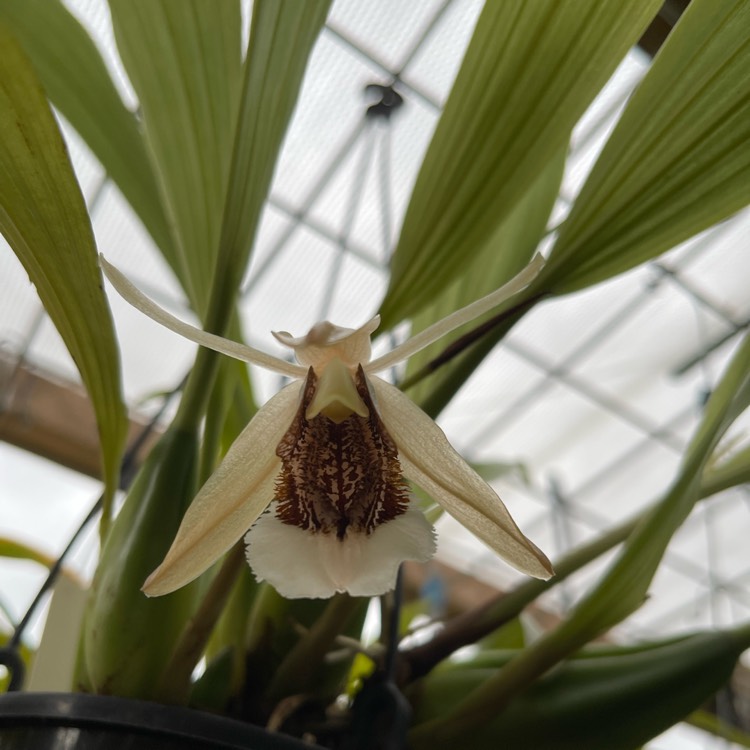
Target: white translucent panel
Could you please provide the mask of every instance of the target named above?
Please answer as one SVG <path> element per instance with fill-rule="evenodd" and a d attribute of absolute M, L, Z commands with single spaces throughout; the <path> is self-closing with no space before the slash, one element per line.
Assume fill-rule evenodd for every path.
<path fill-rule="evenodd" d="M 641 306 L 627 320 L 623 320 L 579 367 L 588 369 L 592 378 L 601 377 L 605 378 L 620 377 L 636 382 L 647 375 L 653 376 L 657 373 L 668 374 L 681 365 L 713 336 L 726 331 L 725 323 L 697 307 L 694 299 L 684 293 L 666 278 L 658 287 L 650 289 Z"/>
<path fill-rule="evenodd" d="M 588 416 L 582 413 L 578 419 L 573 419 L 569 430 L 564 431 L 561 439 L 568 442 L 566 447 L 559 443 L 550 447 L 547 456 L 542 455 L 536 460 L 537 467 L 544 466 L 545 472 L 561 483 L 562 493 L 585 484 L 605 472 L 609 473 L 609 467 L 621 454 L 631 450 L 642 441 L 644 436 L 639 430 L 613 415 L 605 416 L 597 409 L 593 409 Z M 640 507 L 650 496 L 650 487 L 636 473 L 631 482 L 615 498 L 608 492 L 598 492 L 597 508 L 605 505 L 607 514 L 614 520 L 633 509 Z"/>
<path fill-rule="evenodd" d="M 113 264 L 146 293 L 155 298 L 160 304 L 170 301 L 177 300 L 184 305 L 185 295 L 171 270 L 161 254 L 156 248 L 149 234 L 114 184 L 110 182 L 104 189 L 98 210 L 94 213 L 93 222 L 98 250 Z"/>
<path fill-rule="evenodd" d="M 518 358 L 510 355 L 501 348 L 495 348 L 464 385 L 440 415 L 439 422 L 458 449 L 466 452 L 479 461 L 506 460 L 524 460 L 524 453 L 515 447 L 513 432 L 513 407 L 519 401 L 525 400 L 527 394 L 536 390 L 544 379 L 544 374 Z M 502 434 L 501 442 L 497 437 Z"/>
<path fill-rule="evenodd" d="M 377 167 L 381 154 L 381 138 L 374 122 L 369 122 L 344 158 L 326 186 L 322 188 L 310 210 L 311 219 L 327 226 L 337 241 L 355 244 L 374 265 L 384 256 L 382 245 L 383 229 Z M 354 239 L 355 230 L 358 236 Z"/>
<path fill-rule="evenodd" d="M 643 433 L 623 419 L 603 411 L 583 396 L 560 385 L 556 385 L 535 402 L 503 437 L 503 445 L 512 446 L 516 456 L 521 456 L 532 470 L 557 481 L 564 490 L 575 493 L 575 489 L 607 466 L 617 456 L 634 448 L 644 437 Z"/>
<path fill-rule="evenodd" d="M 593 473 L 579 485 L 572 485 L 568 490 L 577 503 L 585 502 L 587 506 L 605 514 L 611 522 L 625 519 L 659 498 L 671 484 L 679 467 L 680 455 L 676 450 L 660 441 L 649 438 L 643 438 L 614 452 L 600 466 L 598 471 Z"/>
<path fill-rule="evenodd" d="M 599 375 L 594 368 L 587 370 L 587 365 L 583 364 L 575 373 L 581 377 L 585 374 L 595 386 L 598 392 L 614 402 L 623 404 L 625 409 L 642 423 L 664 431 L 668 437 L 679 433 L 670 429 L 670 424 L 692 410 L 695 414 L 699 412 L 706 385 L 704 378 L 696 371 L 678 377 L 666 372 L 656 372 L 650 377 L 643 373 L 631 373 L 626 370 Z"/>
<path fill-rule="evenodd" d="M 540 303 L 516 324 L 506 339 L 510 346 L 517 343 L 519 350 L 536 352 L 539 358 L 549 367 L 561 365 L 584 348 L 590 348 L 589 338 L 596 336 L 597 341 L 610 339 L 612 330 L 623 324 L 632 309 L 638 306 L 645 288 L 653 277 L 653 272 L 646 268 L 642 267 L 588 289 Z"/>
<path fill-rule="evenodd" d="M 285 138 L 283 150 L 276 168 L 272 191 L 281 195 L 299 207 L 309 198 L 322 170 L 328 167 L 333 154 L 337 153 L 361 124 L 365 111 L 366 102 L 364 90 L 367 83 L 382 82 L 382 74 L 362 57 L 354 54 L 329 33 L 323 32 L 310 59 L 302 90 L 291 122 Z"/>
<path fill-rule="evenodd" d="M 278 253 L 259 282 L 243 300 L 243 315 L 247 322 L 245 328 L 249 335 L 269 344 L 262 347 L 269 351 L 284 351 L 270 336 L 271 331 L 286 330 L 297 336 L 306 333 L 315 322 L 325 292 L 328 275 L 338 251 L 332 244 L 303 226 L 288 240 L 283 250 Z"/>
<path fill-rule="evenodd" d="M 569 374 L 575 381 L 587 381 L 608 401 L 619 404 L 638 421 L 654 427 L 658 425 L 670 432 L 669 424 L 692 410 L 698 414 L 705 394 L 712 386 L 712 374 L 703 366 L 684 367 L 716 337 L 729 332 L 727 324 L 710 311 L 696 307 L 695 302 L 667 282 L 642 300 L 643 304 L 632 312 L 628 320 L 622 319 L 608 338 L 574 363 Z M 721 371 L 725 357 L 721 357 L 721 363 L 713 370 L 714 375 Z"/>
<path fill-rule="evenodd" d="M 2 289 L 0 296 L 0 348 L 11 355 L 21 352 L 25 347 L 28 337 L 35 328 L 42 308 L 35 288 L 31 283 L 25 270 L 4 239 L 0 236 L 0 282 Z"/>
<path fill-rule="evenodd" d="M 747 272 L 748 248 L 747 239 L 750 234 L 750 211 L 746 210 L 734 217 L 716 242 L 702 252 L 680 272 L 680 276 L 710 302 L 715 305 L 740 324 L 745 324 L 750 313 L 750 295 L 748 295 Z"/>
<path fill-rule="evenodd" d="M 127 401 L 137 403 L 163 392 L 171 391 L 179 385 L 192 366 L 196 345 L 146 317 L 123 300 L 109 287 L 110 304 L 113 312 L 120 349 L 124 395 Z M 195 325 L 197 321 L 191 313 L 182 306 L 162 302 L 165 307 L 175 315 Z"/>
<path fill-rule="evenodd" d="M 308 215 L 312 221 L 325 227 L 337 238 L 346 237 L 348 245 L 375 264 L 384 265 L 389 260 L 391 251 L 396 242 L 414 183 L 436 122 L 435 112 L 405 91 L 404 102 L 389 118 L 370 121 L 354 131 L 356 136 L 345 153 L 336 151 L 335 169 L 329 174 L 324 169 L 314 182 L 322 187 L 314 196 Z M 293 194 L 290 199 L 293 206 L 301 202 Z M 326 184 L 322 185 L 324 175 Z"/>
<path fill-rule="evenodd" d="M 337 283 L 330 303 L 323 317 L 343 326 L 355 328 L 370 319 L 377 310 L 377 302 L 383 295 L 388 278 L 384 271 L 376 269 L 349 255 L 343 255 Z"/>
<path fill-rule="evenodd" d="M 332 5 L 327 24 L 345 34 L 358 47 L 372 52 L 382 64 L 395 69 L 402 64 L 405 50 L 409 50 L 420 41 L 432 17 L 441 4 L 440 0 L 415 0 L 405 3 L 400 0 L 381 0 L 377 4 L 365 0 L 340 0 Z"/>
<path fill-rule="evenodd" d="M 0 535 L 25 543 L 53 557 L 60 554 L 100 494 L 101 486 L 99 482 L 7 444 L 0 442 L 0 475 L 3 479 L 3 490 L 0 494 Z M 1 597 L 17 621 L 21 618 L 46 577 L 47 569 L 31 561 L 0 558 Z M 71 570 L 86 579 L 92 574 L 92 564 L 97 547 L 96 522 L 76 545 L 66 563 Z M 41 623 L 39 618 L 32 623 L 31 637 L 34 642 L 39 636 Z"/>
<path fill-rule="evenodd" d="M 457 0 L 446 5 L 445 11 L 437 21 L 430 35 L 421 46 L 410 63 L 404 71 L 404 80 L 417 86 L 442 106 L 445 102 L 458 72 L 464 53 L 469 42 L 482 6 L 480 0 Z"/>

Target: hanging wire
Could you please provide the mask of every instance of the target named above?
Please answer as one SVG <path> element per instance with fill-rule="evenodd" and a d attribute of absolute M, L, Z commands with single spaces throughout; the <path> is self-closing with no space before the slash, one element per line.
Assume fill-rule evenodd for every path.
<path fill-rule="evenodd" d="M 373 129 L 367 119 L 367 126 L 363 132 L 363 143 L 359 161 L 344 218 L 344 225 L 341 230 L 337 243 L 337 252 L 321 298 L 319 310 L 316 319 L 323 320 L 328 318 L 336 289 L 341 275 L 351 233 L 357 217 L 361 208 L 366 180 L 375 150 L 375 135 Z"/>

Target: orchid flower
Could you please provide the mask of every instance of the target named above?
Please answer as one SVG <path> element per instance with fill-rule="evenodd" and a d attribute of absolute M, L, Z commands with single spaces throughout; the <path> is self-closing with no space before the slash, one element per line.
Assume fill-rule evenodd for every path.
<path fill-rule="evenodd" d="M 358 596 L 375 596 L 394 588 L 398 566 L 405 560 L 425 562 L 435 554 L 435 531 L 410 496 L 405 477 L 423 489 L 450 514 L 516 569 L 539 578 L 549 578 L 553 571 L 547 558 L 519 529 L 498 496 L 455 450 L 437 424 L 396 387 L 376 376 L 521 290 L 535 277 L 544 262 L 538 255 L 520 274 L 498 290 L 434 324 L 381 357 L 371 361 L 370 337 L 380 323 L 378 315 L 357 329 L 342 328 L 326 321 L 316 324 L 305 336 L 296 338 L 285 332 L 274 333 L 275 338 L 294 352 L 298 365 L 188 325 L 157 306 L 102 257 L 101 265 L 114 287 L 128 302 L 159 323 L 198 344 L 294 379 L 258 410 L 194 499 L 163 562 L 146 581 L 143 590 L 149 597 L 167 594 L 194 580 L 244 535 L 248 561 L 257 579 L 267 581 L 286 598 L 325 598 L 342 591 Z"/>

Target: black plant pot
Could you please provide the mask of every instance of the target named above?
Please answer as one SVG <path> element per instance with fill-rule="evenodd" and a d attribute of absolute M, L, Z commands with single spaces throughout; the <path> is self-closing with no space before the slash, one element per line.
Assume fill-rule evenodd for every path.
<path fill-rule="evenodd" d="M 0 750 L 313 750 L 317 747 L 286 736 L 267 732 L 261 728 L 218 716 L 192 710 L 127 699 L 79 694 L 35 693 L 19 693 L 0 694 Z"/>

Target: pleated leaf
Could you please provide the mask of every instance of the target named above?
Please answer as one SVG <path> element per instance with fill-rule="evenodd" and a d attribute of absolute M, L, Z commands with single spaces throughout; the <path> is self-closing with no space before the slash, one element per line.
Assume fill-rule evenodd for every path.
<path fill-rule="evenodd" d="M 227 294 L 234 294 L 244 273 L 264 202 L 269 190 L 278 154 L 296 103 L 309 57 L 327 16 L 331 0 L 256 0 L 253 4 L 253 12 L 227 197 L 226 208 L 221 234 L 217 278 L 223 282 Z"/>
<path fill-rule="evenodd" d="M 74 175 L 63 139 L 38 79 L 20 45 L 4 24 L 0 23 L 0 204 L 0 230 L 24 266 L 46 309 L 76 363 L 93 404 L 101 439 L 104 477 L 109 498 L 117 486 L 120 457 L 126 434 L 127 418 L 121 395 L 119 356 L 110 312 L 103 290 L 92 229 L 81 192 Z"/>
<path fill-rule="evenodd" d="M 630 269 L 729 216 L 750 202 L 750 2 L 746 0 L 693 0 L 633 96 L 583 188 L 561 232 L 548 265 L 539 282 L 560 293 L 579 289 Z"/>
<path fill-rule="evenodd" d="M 173 224 L 182 264 L 185 269 L 189 296 L 199 315 L 205 315 L 218 246 L 241 80 L 241 18 L 238 0 L 109 0 L 119 52 L 139 99 L 147 141 L 166 210 Z"/>
<path fill-rule="evenodd" d="M 112 81 L 98 49 L 81 25 L 59 0 L 4 0 L 0 5 L 0 18 L 10 25 L 32 61 L 47 94 L 54 105 L 79 133 L 130 204 L 179 278 L 183 277 L 154 175 L 136 117 L 124 105 Z"/>
<path fill-rule="evenodd" d="M 659 9 L 660 0 L 630 0 L 614 3 L 604 0 L 558 0 L 554 2 L 511 0 L 486 3 L 417 180 L 393 260 L 391 284 L 381 309 L 385 328 L 415 313 L 445 287 L 484 244 L 568 138 L 571 129 Z"/>

